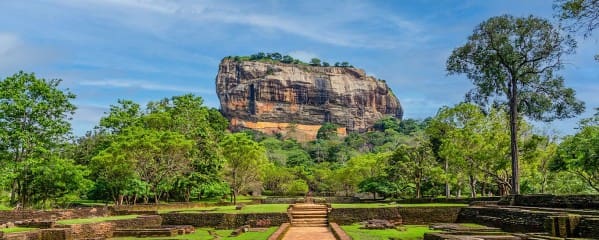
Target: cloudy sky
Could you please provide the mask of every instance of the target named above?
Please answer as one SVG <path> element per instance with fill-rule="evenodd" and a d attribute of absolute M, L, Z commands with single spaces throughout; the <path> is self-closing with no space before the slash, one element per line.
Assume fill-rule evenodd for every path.
<path fill-rule="evenodd" d="M 306 60 L 317 57 L 329 62 L 347 61 L 375 76 L 387 80 L 405 108 L 405 117 L 419 119 L 434 115 L 440 106 L 458 104 L 473 85 L 463 76 L 446 76 L 445 61 L 453 49 L 464 43 L 476 25 L 490 17 L 505 14 L 520 16 L 534 15 L 552 19 L 553 13 L 551 0 L 451 1 L 447 0 L 399 1 L 343 1 L 325 0 L 279 1 L 273 0 L 251 1 L 81 0 L 28 1 L 6 0 L 0 2 L 0 79 L 22 70 L 36 73 L 39 77 L 64 79 L 63 86 L 77 95 L 76 103 L 78 110 L 72 122 L 75 134 L 80 135 L 94 127 L 100 118 L 117 99 L 130 99 L 141 103 L 190 92 L 202 96 L 206 104 L 213 107 L 220 106 L 215 91 L 215 77 L 220 59 L 230 55 L 247 55 L 259 52 L 278 52 Z M 579 47 L 576 54 L 568 56 L 566 69 L 560 72 L 565 77 L 567 85 L 575 89 L 580 99 L 586 102 L 588 109 L 599 107 L 599 63 L 593 61 L 593 54 L 599 51 L 599 33 L 588 39 L 579 38 Z M 554 129 L 561 134 L 573 133 L 577 118 L 544 125 L 539 124 L 540 129 Z M 583 116 L 591 115 L 590 109 Z"/>

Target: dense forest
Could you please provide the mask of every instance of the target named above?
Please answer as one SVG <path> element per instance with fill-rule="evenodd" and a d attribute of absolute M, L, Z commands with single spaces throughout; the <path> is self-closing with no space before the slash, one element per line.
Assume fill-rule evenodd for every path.
<path fill-rule="evenodd" d="M 323 124 L 315 141 L 303 143 L 277 135 L 269 136 L 248 130 L 236 133 L 227 132 L 228 123 L 218 110 L 204 106 L 200 96 L 182 95 L 146 103 L 145 107 L 129 100 L 120 100 L 111 107 L 94 129 L 84 136 L 73 139 L 68 117 L 74 109 L 72 93 L 60 89 L 58 80 L 47 80 L 22 72 L 1 81 L 2 95 L 1 138 L 2 174 L 0 180 L 3 203 L 42 207 L 61 205 L 78 199 L 86 199 L 126 204 L 166 201 L 185 201 L 218 198 L 228 201 L 234 196 L 256 192 L 268 195 L 302 195 L 310 190 L 323 195 L 351 195 L 361 192 L 377 198 L 439 197 L 471 197 L 508 194 L 510 186 L 510 142 L 507 112 L 500 108 L 483 109 L 469 102 L 441 108 L 436 116 L 422 120 L 386 118 L 379 120 L 368 133 L 351 133 L 345 137 L 338 137 L 334 124 Z M 596 158 L 599 144 L 599 115 L 582 121 L 577 134 L 560 139 L 555 136 L 535 133 L 523 118 L 519 119 L 520 129 L 518 139 L 520 144 L 522 193 L 588 193 L 597 191 L 598 177 Z"/>

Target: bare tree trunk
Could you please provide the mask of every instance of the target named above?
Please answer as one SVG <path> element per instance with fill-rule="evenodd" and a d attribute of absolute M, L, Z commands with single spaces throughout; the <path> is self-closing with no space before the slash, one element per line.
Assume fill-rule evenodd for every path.
<path fill-rule="evenodd" d="M 10 202 L 11 204 L 15 204 L 16 202 L 17 197 L 18 185 L 16 178 L 15 180 L 13 180 L 11 191 Z"/>
<path fill-rule="evenodd" d="M 450 198 L 451 194 L 449 181 L 447 178 L 445 181 L 445 194 L 446 198 Z M 449 170 L 449 166 L 448 161 L 449 160 L 445 159 L 444 168 L 446 174 L 447 174 Z"/>
<path fill-rule="evenodd" d="M 416 182 L 416 198 L 421 198 L 421 184 L 419 180 L 417 181 Z"/>
<path fill-rule="evenodd" d="M 477 193 L 476 192 L 476 180 L 473 175 L 470 175 L 469 177 L 469 181 L 471 190 L 471 193 L 470 197 L 472 198 L 476 198 Z"/>
<path fill-rule="evenodd" d="M 510 122 L 511 157 L 512 163 L 512 183 L 511 194 L 520 194 L 519 173 L 518 148 L 517 142 L 518 116 L 518 111 L 517 107 L 518 102 L 517 93 L 517 82 L 512 75 L 510 83 L 510 102 L 509 100 Z"/>
<path fill-rule="evenodd" d="M 185 198 L 185 202 L 190 202 L 190 199 L 191 191 L 189 187 L 187 189 L 186 187 Z"/>

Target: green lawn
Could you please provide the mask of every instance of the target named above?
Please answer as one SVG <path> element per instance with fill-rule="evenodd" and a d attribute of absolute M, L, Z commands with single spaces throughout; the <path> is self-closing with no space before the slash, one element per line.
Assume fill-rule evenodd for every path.
<path fill-rule="evenodd" d="M 261 213 L 286 212 L 290 204 L 255 204 L 253 205 L 247 205 L 240 210 L 235 210 L 235 206 L 227 206 L 207 207 L 187 209 L 174 210 L 170 210 L 158 211 L 162 213 L 167 212 L 177 211 L 184 212 L 192 212 L 194 213 L 207 211 L 205 212 L 224 213 Z"/>
<path fill-rule="evenodd" d="M 178 209 L 162 210 L 158 213 L 164 213 L 176 211 L 187 213 L 207 212 L 222 213 L 263 213 L 286 212 L 290 204 L 254 204 L 252 205 L 247 205 L 241 210 L 235 210 L 235 206 L 219 206 L 203 207 L 183 209 Z M 431 203 L 419 204 L 396 204 L 374 203 L 356 203 L 352 204 L 332 204 L 332 208 L 371 208 L 394 207 L 464 207 L 468 205 L 466 204 Z"/>
<path fill-rule="evenodd" d="M 424 233 L 429 232 L 437 232 L 429 229 L 428 226 L 416 225 L 404 225 L 406 231 L 402 231 L 394 229 L 379 230 L 375 230 L 359 229 L 363 226 L 359 224 L 355 224 L 347 226 L 340 226 L 348 235 L 354 239 L 367 240 L 387 240 L 391 238 L 399 239 L 404 240 L 418 240 L 423 239 Z"/>
<path fill-rule="evenodd" d="M 19 227 L 11 227 L 7 228 L 0 228 L 0 232 L 8 233 L 23 232 L 34 230 L 37 230 L 37 228 L 33 228 Z"/>
<path fill-rule="evenodd" d="M 467 204 L 463 204 L 443 203 L 433 203 L 411 204 L 397 204 L 375 203 L 351 203 L 349 204 L 332 204 L 333 209 L 334 208 L 372 208 L 395 207 L 464 207 L 468 206 Z"/>
<path fill-rule="evenodd" d="M 67 225 L 70 224 L 81 224 L 92 223 L 103 222 L 111 220 L 132 219 L 137 217 L 140 215 L 121 215 L 123 216 L 118 216 L 98 217 L 79 219 L 77 219 L 61 220 L 56 223 L 61 224 Z"/>
<path fill-rule="evenodd" d="M 246 232 L 239 236 L 235 237 L 229 237 L 233 230 L 216 230 L 216 232 L 221 238 L 219 239 L 228 240 L 265 240 L 276 231 L 277 227 L 272 227 L 263 232 Z M 208 230 L 213 230 L 209 228 L 198 228 L 195 233 L 173 237 L 153 238 L 151 239 L 178 239 L 197 240 L 201 240 L 212 239 L 213 237 L 209 235 Z M 148 239 L 146 238 L 137 238 L 130 237 L 126 238 L 114 238 L 112 239 L 119 240 Z"/>

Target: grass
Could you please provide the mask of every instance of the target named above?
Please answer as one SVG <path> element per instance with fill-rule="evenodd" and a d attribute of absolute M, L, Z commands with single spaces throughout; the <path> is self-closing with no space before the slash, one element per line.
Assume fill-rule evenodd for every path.
<path fill-rule="evenodd" d="M 235 206 L 218 206 L 178 209 L 160 210 L 159 213 L 164 213 L 176 211 L 186 213 L 210 212 L 215 213 L 282 213 L 287 211 L 289 204 L 250 204 L 252 205 L 247 205 L 241 210 L 235 210 Z M 353 204 L 332 204 L 332 208 L 372 208 L 395 207 L 464 207 L 468 205 L 466 204 L 431 203 L 417 204 L 395 204 L 373 203 L 357 203 Z"/>
<path fill-rule="evenodd" d="M 372 208 L 395 207 L 464 207 L 469 206 L 466 204 L 443 203 L 433 203 L 411 204 L 396 204 L 374 203 L 351 203 L 349 204 L 332 204 L 333 209 L 334 208 Z"/>
<path fill-rule="evenodd" d="M 438 231 L 428 229 L 428 226 L 416 225 L 405 225 L 405 231 L 402 231 L 394 229 L 377 230 L 361 229 L 362 225 L 358 224 L 352 224 L 354 225 L 341 226 L 344 231 L 351 237 L 354 239 L 367 240 L 387 240 L 391 238 L 403 240 L 418 240 L 423 239 L 424 233 L 431 232 L 436 232 Z"/>
<path fill-rule="evenodd" d="M 271 213 L 286 212 L 290 204 L 256 204 L 252 205 L 247 205 L 240 210 L 235 210 L 235 206 L 229 206 L 207 207 L 187 209 L 181 209 L 176 211 L 187 213 L 207 212 L 220 213 Z M 171 212 L 175 210 L 173 210 L 158 211 L 161 212 Z"/>
<path fill-rule="evenodd" d="M 0 232 L 8 233 L 25 232 L 33 230 L 35 230 L 38 228 L 34 228 L 18 227 L 11 227 L 7 228 L 0 228 Z"/>
<path fill-rule="evenodd" d="M 0 204 L 0 210 L 12 210 L 14 209 L 10 207 L 2 204 Z"/>
<path fill-rule="evenodd" d="M 62 224 L 66 225 L 71 224 L 81 224 L 94 223 L 103 222 L 111 220 L 132 219 L 137 217 L 140 215 L 123 215 L 121 216 L 117 216 L 99 217 L 76 219 L 62 220 L 57 222 L 58 224 Z"/>
<path fill-rule="evenodd" d="M 277 227 L 272 227 L 263 232 L 247 232 L 240 235 L 236 237 L 229 237 L 233 230 L 216 230 L 216 232 L 221 238 L 219 239 L 228 240 L 265 240 L 276 231 Z M 213 237 L 207 232 L 214 229 L 208 228 L 197 228 L 195 233 L 173 237 L 153 238 L 151 239 L 176 239 L 199 240 L 212 239 Z M 114 238 L 112 239 L 119 240 L 148 239 L 146 238 L 140 238 L 129 237 L 125 238 Z"/>

